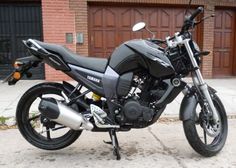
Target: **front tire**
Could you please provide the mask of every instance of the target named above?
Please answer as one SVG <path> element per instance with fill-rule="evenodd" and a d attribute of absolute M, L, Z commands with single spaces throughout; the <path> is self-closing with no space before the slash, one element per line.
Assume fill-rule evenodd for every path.
<path fill-rule="evenodd" d="M 64 91 L 64 89 L 63 85 L 58 83 L 43 83 L 35 86 L 29 89 L 21 98 L 18 104 L 16 114 L 16 118 L 19 131 L 28 142 L 37 147 L 46 150 L 56 150 L 64 148 L 72 144 L 79 137 L 82 132 L 83 131 L 77 131 L 66 128 L 67 130 L 60 135 L 56 137 L 52 137 L 52 132 L 49 136 L 48 131 L 52 130 L 51 128 L 47 128 L 46 132 L 46 136 L 42 136 L 44 135 L 35 129 L 39 129 L 39 125 L 42 126 L 42 120 L 41 115 L 38 111 L 37 113 L 39 114 L 32 116 L 31 107 L 34 102 L 40 97 L 42 98 L 42 95 L 50 95 L 48 96 L 54 95 L 62 97 L 60 92 Z M 37 123 L 32 124 L 32 119 L 34 119 Z M 57 123 L 50 122 L 52 123 L 49 124 L 57 125 Z M 37 109 L 38 106 L 34 108 Z"/>
<path fill-rule="evenodd" d="M 227 116 L 223 105 L 221 101 L 218 96 L 215 93 L 212 99 L 214 104 L 220 118 L 221 122 L 221 129 L 219 135 L 213 138 L 211 143 L 206 143 L 206 134 L 204 131 L 204 141 L 200 138 L 202 138 L 199 134 L 197 129 L 197 125 L 201 125 L 196 121 L 196 109 L 193 110 L 195 110 L 194 114 L 194 118 L 183 121 L 183 125 L 185 134 L 188 141 L 192 148 L 198 153 L 206 157 L 210 157 L 215 155 L 221 151 L 225 144 L 228 132 L 228 127 Z"/>

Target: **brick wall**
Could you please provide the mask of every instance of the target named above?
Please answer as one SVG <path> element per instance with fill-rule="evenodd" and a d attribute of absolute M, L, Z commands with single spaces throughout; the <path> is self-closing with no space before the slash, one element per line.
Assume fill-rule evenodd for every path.
<path fill-rule="evenodd" d="M 43 28 L 43 37 L 45 42 L 47 42 L 59 44 L 64 45 L 69 48 L 75 52 L 76 52 L 76 46 L 73 44 L 66 44 L 65 41 L 65 33 L 71 33 L 75 34 L 75 12 L 71 11 L 69 5 L 69 1 L 67 0 L 42 0 L 42 6 Z M 45 74 L 46 80 L 62 80 L 62 79 L 66 80 L 71 79 L 65 75 L 61 72 L 55 70 L 47 65 L 45 67 Z"/>
<path fill-rule="evenodd" d="M 88 55 L 88 16 L 88 4 L 100 3 L 104 4 L 109 3 L 114 3 L 112 4 L 120 3 L 125 4 L 123 3 L 150 4 L 164 4 L 168 5 L 179 4 L 181 5 L 188 4 L 189 0 L 42 0 L 43 21 L 44 39 L 47 43 L 48 42 L 56 43 L 65 45 L 69 48 L 76 52 L 84 55 Z M 213 31 L 214 27 L 214 19 L 211 19 L 204 23 L 203 34 L 203 49 L 213 51 L 214 35 Z M 207 9 L 215 11 L 215 6 L 236 7 L 236 0 L 193 0 L 193 5 L 203 5 Z M 84 33 L 84 44 L 81 45 L 77 44 L 66 45 L 65 42 L 65 34 L 66 32 L 77 33 Z M 202 67 L 203 75 L 208 78 L 212 78 L 212 72 L 213 56 L 211 52 L 210 56 L 204 58 Z M 58 80 L 67 79 L 69 78 L 47 66 L 46 67 L 46 80 Z M 213 12 L 205 11 L 205 16 L 207 16 Z"/>

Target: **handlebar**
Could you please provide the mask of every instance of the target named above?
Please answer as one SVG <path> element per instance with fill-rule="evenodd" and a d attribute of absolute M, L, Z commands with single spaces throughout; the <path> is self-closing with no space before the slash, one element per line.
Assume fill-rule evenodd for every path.
<path fill-rule="evenodd" d="M 194 27 L 196 25 L 194 20 L 198 15 L 204 11 L 204 8 L 202 7 L 198 7 L 193 13 L 193 14 L 188 17 L 187 16 L 185 20 L 182 28 L 180 34 L 182 34 L 189 30 L 189 29 Z"/>
<path fill-rule="evenodd" d="M 191 20 L 192 20 L 196 17 L 201 13 L 202 13 L 204 9 L 202 8 L 204 7 L 198 7 L 189 18 Z"/>

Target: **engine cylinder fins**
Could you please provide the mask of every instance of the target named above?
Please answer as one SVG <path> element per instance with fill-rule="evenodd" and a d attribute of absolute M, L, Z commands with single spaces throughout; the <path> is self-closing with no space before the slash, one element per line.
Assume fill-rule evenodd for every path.
<path fill-rule="evenodd" d="M 93 124 L 86 119 L 85 118 L 83 115 L 69 107 L 63 104 L 52 98 L 48 98 L 46 99 L 42 99 L 40 103 L 38 108 L 42 115 L 48 118 L 52 121 L 56 122 L 70 128 L 74 130 L 92 130 L 94 126 L 93 125 Z"/>

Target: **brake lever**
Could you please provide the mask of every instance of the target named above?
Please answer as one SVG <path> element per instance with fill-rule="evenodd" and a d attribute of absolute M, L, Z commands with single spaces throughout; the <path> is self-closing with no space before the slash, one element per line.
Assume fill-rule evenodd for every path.
<path fill-rule="evenodd" d="M 212 14 L 212 15 L 204 17 L 199 21 L 197 21 L 193 24 L 197 25 L 203 22 L 203 21 L 216 16 L 214 15 L 216 14 Z"/>

